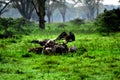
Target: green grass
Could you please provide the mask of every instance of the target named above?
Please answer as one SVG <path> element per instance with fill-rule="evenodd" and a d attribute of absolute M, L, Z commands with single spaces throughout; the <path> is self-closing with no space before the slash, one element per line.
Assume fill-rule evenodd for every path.
<path fill-rule="evenodd" d="M 53 23 L 55 24 L 48 24 L 46 25 L 51 27 L 48 30 L 48 26 L 46 30 L 41 30 L 36 27 L 33 30 L 31 34 L 27 35 L 22 35 L 19 39 L 13 38 L 4 39 L 0 39 L 0 80 L 120 80 L 120 64 L 119 66 L 120 60 L 120 33 L 117 33 L 113 35 L 109 36 L 102 36 L 96 33 L 92 33 L 95 31 L 88 32 L 89 30 L 88 26 L 92 27 L 91 25 L 87 24 L 79 26 L 73 25 L 69 23 L 66 23 L 68 27 L 62 28 L 57 29 L 57 23 Z M 74 32 L 76 37 L 76 41 L 69 43 L 68 46 L 73 46 L 74 42 L 76 44 L 77 48 L 79 48 L 76 53 L 68 53 L 64 55 L 53 55 L 49 56 L 41 54 L 30 53 L 27 51 L 31 48 L 38 47 L 39 45 L 31 43 L 29 42 L 36 39 L 42 40 L 48 38 L 48 39 L 55 38 L 56 38 L 58 34 L 59 34 L 63 31 L 68 31 L 66 32 L 72 31 Z M 82 51 L 83 46 L 87 51 L 87 52 Z M 83 28 L 85 30 L 82 32 Z"/>

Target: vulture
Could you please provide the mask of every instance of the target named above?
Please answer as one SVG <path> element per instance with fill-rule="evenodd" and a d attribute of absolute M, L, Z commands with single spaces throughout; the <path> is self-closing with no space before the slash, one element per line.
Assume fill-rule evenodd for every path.
<path fill-rule="evenodd" d="M 69 42 L 75 41 L 75 37 L 74 33 L 70 32 L 69 33 L 68 37 L 67 35 L 65 39 L 67 44 Z"/>
<path fill-rule="evenodd" d="M 29 52 L 33 52 L 37 54 L 43 53 L 42 52 L 43 48 L 41 47 L 36 47 L 38 48 L 33 48 L 29 49 L 28 53 Z"/>
<path fill-rule="evenodd" d="M 75 46 L 68 48 L 67 43 L 70 42 L 75 41 L 75 36 L 73 32 L 69 32 L 69 33 L 68 35 L 65 31 L 61 33 L 57 38 L 53 40 L 49 39 L 45 39 L 41 41 L 39 40 L 34 40 L 30 42 L 33 43 L 40 44 L 41 47 L 35 48 L 30 49 L 29 52 L 44 53 L 48 55 L 55 53 L 61 53 L 59 54 L 69 52 L 75 52 L 77 50 L 76 46 Z M 64 44 L 57 43 L 56 40 L 63 40 L 64 38 L 65 42 L 62 43 Z"/>
<path fill-rule="evenodd" d="M 66 32 L 62 32 L 56 39 L 57 40 L 65 39 L 68 35 Z"/>
<path fill-rule="evenodd" d="M 77 49 L 75 43 L 74 46 L 73 46 L 69 48 L 69 52 L 76 52 Z"/>
<path fill-rule="evenodd" d="M 46 39 L 41 41 L 37 40 L 34 40 L 30 43 L 36 43 L 42 45 L 40 46 L 44 46 L 49 40 L 50 39 Z"/>
<path fill-rule="evenodd" d="M 66 32 L 62 32 L 56 39 L 57 40 L 62 40 L 62 39 L 66 40 L 66 43 L 70 42 L 75 41 L 75 36 L 73 32 L 69 32 L 69 36 Z"/>

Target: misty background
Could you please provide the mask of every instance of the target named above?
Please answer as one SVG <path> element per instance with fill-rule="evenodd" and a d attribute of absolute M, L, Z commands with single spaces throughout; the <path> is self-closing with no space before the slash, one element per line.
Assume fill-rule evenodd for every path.
<path fill-rule="evenodd" d="M 87 9 L 85 8 L 83 7 L 85 6 L 79 5 L 80 6 L 75 6 L 75 4 L 69 3 L 67 2 L 65 3 L 67 7 L 65 14 L 65 22 L 68 21 L 78 18 L 85 19 L 85 20 L 89 20 L 87 14 L 86 13 Z M 18 9 L 12 7 L 8 7 L 6 12 L 1 15 L 1 17 L 10 18 L 19 18 L 23 16 L 19 13 Z M 56 8 L 53 12 L 51 18 L 51 22 L 63 22 L 63 20 L 61 15 L 59 9 Z M 119 5 L 114 5 L 100 4 L 99 9 L 99 14 L 103 12 L 104 12 L 105 9 L 110 10 L 115 9 L 119 7 L 120 7 Z M 35 9 L 32 14 L 32 16 L 30 20 L 34 21 L 38 21 L 39 18 L 38 17 L 35 11 Z M 48 22 L 48 19 L 46 15 L 45 18 L 46 22 Z M 95 13 L 94 18 L 97 16 Z M 57 8 L 57 5 L 56 6 Z"/>

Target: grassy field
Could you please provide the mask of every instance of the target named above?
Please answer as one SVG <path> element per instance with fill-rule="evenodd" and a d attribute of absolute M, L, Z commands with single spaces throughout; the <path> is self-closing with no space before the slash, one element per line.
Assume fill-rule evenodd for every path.
<path fill-rule="evenodd" d="M 64 28 L 57 28 L 58 23 L 53 23 L 55 24 L 47 24 L 46 29 L 47 30 L 41 30 L 38 28 L 34 26 L 35 27 L 32 32 L 28 35 L 23 35 L 19 38 L 14 38 L 0 39 L 0 80 L 120 80 L 120 33 L 117 33 L 113 35 L 107 36 L 102 36 L 99 34 L 95 32 L 95 27 L 89 24 L 85 24 L 80 26 L 76 25 L 76 26 L 69 24 L 71 23 L 65 23 L 68 25 Z M 51 55 L 51 56 L 40 54 L 30 53 L 27 51 L 31 48 L 38 47 L 39 45 L 31 43 L 30 42 L 37 39 L 38 40 L 55 38 L 63 31 L 68 31 L 66 32 L 72 31 L 74 32 L 76 37 L 76 41 L 69 43 L 68 46 L 73 46 L 73 44 L 76 44 L 77 48 L 79 48 L 76 53 L 68 53 L 61 55 Z M 84 52 L 81 48 L 84 48 L 88 51 Z"/>

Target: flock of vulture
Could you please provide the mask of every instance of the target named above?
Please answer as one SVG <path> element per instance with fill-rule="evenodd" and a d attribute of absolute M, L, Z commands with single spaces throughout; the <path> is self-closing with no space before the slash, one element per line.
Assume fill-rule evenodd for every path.
<path fill-rule="evenodd" d="M 76 52 L 77 48 L 74 46 L 69 48 L 67 45 L 68 41 L 69 42 L 75 41 L 75 36 L 73 32 L 69 32 L 69 34 L 65 33 L 67 32 L 62 32 L 57 38 L 53 40 L 49 39 L 46 39 L 41 41 L 37 40 L 33 40 L 31 43 L 39 44 L 40 46 L 40 47 L 29 49 L 29 52 L 33 52 L 38 54 L 42 53 L 47 55 L 60 54 L 70 52 Z M 58 43 L 59 40 L 66 40 L 62 43 Z"/>

